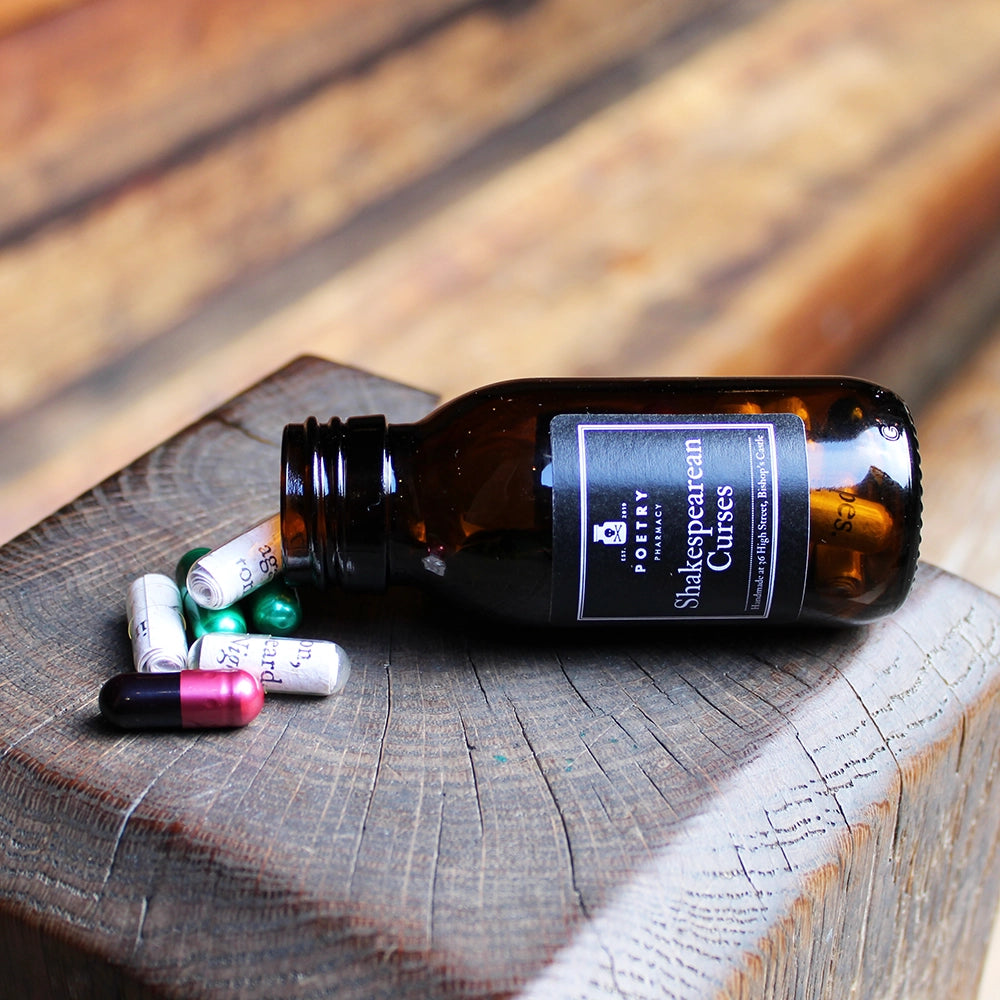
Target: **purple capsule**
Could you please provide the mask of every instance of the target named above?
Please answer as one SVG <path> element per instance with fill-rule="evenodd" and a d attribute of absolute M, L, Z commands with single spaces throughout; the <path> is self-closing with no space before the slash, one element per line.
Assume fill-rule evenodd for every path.
<path fill-rule="evenodd" d="M 127 673 L 115 676 L 106 682 L 100 691 L 99 705 L 102 715 L 114 725 L 128 729 L 167 728 L 221 728 L 245 726 L 260 713 L 264 700 L 264 692 L 259 680 L 244 670 L 183 670 L 169 673 Z"/>

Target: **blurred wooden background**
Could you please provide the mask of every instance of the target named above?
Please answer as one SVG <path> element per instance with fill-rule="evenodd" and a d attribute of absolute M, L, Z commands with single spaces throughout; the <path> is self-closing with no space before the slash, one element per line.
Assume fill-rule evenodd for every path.
<path fill-rule="evenodd" d="M 557 0 L 293 0 L 259 5 L 230 0 L 0 0 L 0 541 L 11 537 L 184 425 L 300 353 L 320 354 L 448 396 L 495 379 L 532 374 L 848 373 L 881 380 L 908 397 L 921 426 L 926 474 L 926 559 L 1000 591 L 1000 525 L 997 520 L 1000 362 L 1000 6 L 993 0 Z M 1000 989 L 990 972 L 983 996 Z"/>

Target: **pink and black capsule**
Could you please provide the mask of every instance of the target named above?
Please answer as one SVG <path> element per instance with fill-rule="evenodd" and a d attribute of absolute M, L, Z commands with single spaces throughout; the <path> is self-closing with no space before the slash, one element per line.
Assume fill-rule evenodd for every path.
<path fill-rule="evenodd" d="M 224 728 L 245 726 L 261 712 L 265 694 L 258 678 L 243 670 L 183 670 L 178 672 L 150 673 L 126 673 L 113 677 L 104 684 L 99 694 L 99 707 L 104 718 L 118 727 L 128 729 L 167 728 Z"/>

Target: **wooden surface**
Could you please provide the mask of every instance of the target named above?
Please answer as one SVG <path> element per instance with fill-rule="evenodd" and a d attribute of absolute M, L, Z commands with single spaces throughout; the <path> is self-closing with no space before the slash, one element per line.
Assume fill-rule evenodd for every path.
<path fill-rule="evenodd" d="M 997 529 L 997 515 L 990 510 L 994 498 L 1000 495 L 1000 465 L 996 444 L 1000 443 L 1000 323 L 991 337 L 956 375 L 927 412 L 926 429 L 922 432 L 923 448 L 935 474 L 925 484 L 925 503 L 933 515 L 925 527 L 926 544 L 940 562 L 991 590 L 1000 594 L 1000 533 Z"/>
<path fill-rule="evenodd" d="M 968 294 L 947 297 L 920 322 L 933 322 L 948 330 L 986 328 L 986 337 L 977 350 L 965 361 L 941 356 L 941 367 L 948 373 L 941 390 L 922 411 L 921 445 L 925 472 L 923 549 L 928 558 L 996 594 L 1000 594 L 1000 520 L 991 512 L 1000 486 L 1000 464 L 997 460 L 1000 434 L 1000 315 L 978 313 L 984 300 L 974 290 L 986 282 L 996 283 L 998 259 L 996 253 L 988 255 L 971 279 L 959 284 L 957 291 Z M 979 995 L 984 1000 L 1000 995 L 1000 930 L 996 924 Z"/>
<path fill-rule="evenodd" d="M 0 0 L 0 540 L 6 540 L 300 353 L 323 354 L 446 396 L 506 375 L 755 372 L 857 373 L 894 386 L 916 409 L 926 472 L 925 558 L 1000 593 L 1000 520 L 996 518 L 1000 327 L 999 118 L 1000 10 L 992 0 L 723 0 L 533 1 L 300 0 L 252 8 L 227 0 L 134 5 L 121 0 Z M 1000 946 L 993 976 L 985 977 L 981 1000 L 1000 996 Z M 35 544 L 53 546 L 65 533 L 51 527 Z"/>
<path fill-rule="evenodd" d="M 516 374 L 861 371 L 866 357 L 996 237 L 1000 211 L 1000 14 L 994 0 L 783 0 L 598 3 L 594 0 L 477 3 L 320 0 L 246 8 L 230 0 L 130 5 L 121 0 L 91 0 L 59 9 L 38 2 L 35 17 L 0 30 L 0 454 L 0 536 L 9 536 L 299 353 L 316 353 L 448 394 Z M 897 350 L 890 381 L 905 394 L 933 382 L 934 368 L 915 371 Z M 923 333 L 954 355 L 968 354 L 968 343 L 941 327 Z M 995 281 L 981 295 L 995 308 L 1000 292 Z"/>
<path fill-rule="evenodd" d="M 970 997 L 974 992 L 1000 882 L 995 833 L 1000 807 L 993 769 L 1000 742 L 1000 599 L 926 565 L 901 613 L 861 631 L 638 631 L 597 636 L 519 635 L 455 620 L 403 590 L 381 598 L 338 598 L 330 620 L 310 601 L 308 629 L 341 640 L 353 657 L 355 672 L 342 695 L 324 700 L 272 698 L 249 729 L 225 733 L 121 734 L 96 719 L 96 691 L 130 661 L 123 619 L 123 590 L 137 572 L 166 569 L 188 546 L 217 542 L 275 507 L 279 428 L 306 415 L 382 411 L 409 420 L 429 406 L 427 395 L 316 361 L 301 361 L 204 420 L 0 550 L 0 614 L 4 622 L 0 762 L 0 994 L 20 997 L 498 997 Z"/>

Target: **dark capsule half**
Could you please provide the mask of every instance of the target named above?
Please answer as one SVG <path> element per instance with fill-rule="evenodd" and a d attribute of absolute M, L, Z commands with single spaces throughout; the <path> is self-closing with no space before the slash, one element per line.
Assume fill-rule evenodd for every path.
<path fill-rule="evenodd" d="M 167 728 L 223 728 L 244 726 L 254 719 L 262 709 L 265 693 L 258 679 L 248 672 L 240 670 L 185 670 L 177 672 L 151 673 L 128 673 L 115 676 L 104 684 L 98 697 L 101 714 L 114 725 L 128 729 Z"/>

